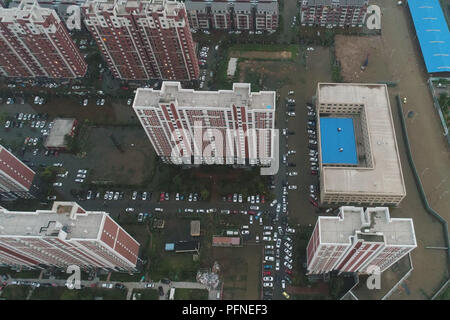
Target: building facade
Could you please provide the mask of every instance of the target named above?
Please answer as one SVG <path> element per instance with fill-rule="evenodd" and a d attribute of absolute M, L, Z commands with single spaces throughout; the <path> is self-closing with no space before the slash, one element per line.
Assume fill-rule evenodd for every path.
<path fill-rule="evenodd" d="M 39 210 L 32 212 L 9 211 L 4 208 L 0 207 L 0 264 L 17 267 L 41 268 L 45 266 L 51 266 L 61 268 L 65 268 L 70 265 L 76 265 L 82 269 L 95 268 L 118 271 L 135 271 L 138 260 L 139 244 L 105 212 L 99 212 L 87 211 L 74 202 L 54 202 L 51 210 Z"/>
<path fill-rule="evenodd" d="M 179 164 L 183 163 L 206 164 L 243 164 L 269 166 L 274 156 L 274 138 L 275 104 L 276 97 L 275 92 L 251 92 L 249 84 L 235 83 L 232 90 L 206 91 L 195 91 L 191 89 L 182 89 L 180 82 L 163 82 L 161 90 L 145 89 L 138 89 L 134 100 L 133 107 L 150 141 L 158 156 L 165 162 Z"/>
<path fill-rule="evenodd" d="M 331 28 L 336 27 L 362 27 L 364 23 L 367 12 L 368 0 L 301 0 L 301 15 L 300 19 L 302 26 L 318 26 Z"/>
<path fill-rule="evenodd" d="M 37 188 L 33 183 L 35 179 L 35 172 L 26 165 L 0 144 L 0 200 L 14 200 L 18 198 L 22 198 L 26 199 L 33 198 Z"/>
<path fill-rule="evenodd" d="M 319 217 L 307 247 L 307 265 L 308 275 L 324 274 L 334 271 L 341 273 L 355 273 L 368 274 L 376 272 L 383 272 L 400 259 L 417 247 L 415 233 L 412 219 L 402 218 L 391 218 L 387 207 L 377 207 L 364 209 L 360 207 L 340 207 L 338 216 L 323 216 Z"/>
<path fill-rule="evenodd" d="M 216 0 L 212 1 L 198 0 L 188 0 L 185 2 L 188 15 L 190 27 L 194 29 L 238 30 L 259 31 L 275 31 L 278 26 L 278 2 L 273 0 L 240 0 L 226 1 Z"/>
<path fill-rule="evenodd" d="M 23 0 L 18 7 L 9 9 L 0 8 L 0 49 L 0 75 L 8 77 L 17 77 L 21 78 L 34 77 L 61 78 L 66 79 L 83 77 L 87 70 L 87 65 L 70 36 L 64 24 L 54 10 L 43 8 L 34 0 Z"/>
<path fill-rule="evenodd" d="M 199 67 L 194 44 L 189 27 L 184 4 L 176 1 L 162 0 L 137 1 L 117 0 L 113 1 L 89 0 L 81 7 L 84 15 L 84 23 L 93 36 L 110 70 L 115 77 L 126 80 L 146 80 L 150 79 L 183 80 L 190 80 L 197 79 L 199 75 Z"/>
<path fill-rule="evenodd" d="M 317 122 L 319 171 L 320 179 L 320 202 L 325 205 L 356 205 L 379 206 L 398 206 L 406 195 L 406 190 L 396 138 L 387 86 L 383 84 L 319 83 L 316 94 Z M 331 135 L 324 135 L 323 120 L 344 118 L 351 120 L 354 134 L 343 141 L 337 136 L 341 133 L 334 130 Z M 333 149 L 338 154 L 345 153 L 340 151 L 343 142 L 352 142 L 355 148 L 354 155 L 356 162 L 352 164 L 348 164 L 328 162 L 324 160 L 327 150 Z"/>

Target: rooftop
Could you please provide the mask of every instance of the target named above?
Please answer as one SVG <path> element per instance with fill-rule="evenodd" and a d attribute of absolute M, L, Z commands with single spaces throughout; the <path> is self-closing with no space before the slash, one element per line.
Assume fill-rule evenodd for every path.
<path fill-rule="evenodd" d="M 150 88 L 141 88 L 137 89 L 133 107 L 154 107 L 162 103 L 166 104 L 170 102 L 176 102 L 179 107 L 218 108 L 227 108 L 233 105 L 240 106 L 247 106 L 251 109 L 265 111 L 268 109 L 275 111 L 275 100 L 276 96 L 274 91 L 251 92 L 251 85 L 248 83 L 233 83 L 233 90 L 205 91 L 196 91 L 192 89 L 182 89 L 180 82 L 174 82 L 164 81 L 160 90 L 154 90 Z"/>
<path fill-rule="evenodd" d="M 417 35 L 427 70 L 429 73 L 444 72 L 450 72 L 450 34 L 447 23 L 442 10 L 439 0 L 408 0 L 408 4 L 415 27 Z"/>
<path fill-rule="evenodd" d="M 391 218 L 388 207 L 383 207 L 367 208 L 366 212 L 362 207 L 354 207 L 344 206 L 340 208 L 340 216 L 335 217 L 319 216 L 320 235 L 321 243 L 349 243 L 351 236 L 359 235 L 357 237 L 369 242 L 384 242 L 389 245 L 416 246 L 416 238 L 412 219 L 406 218 Z"/>
<path fill-rule="evenodd" d="M 72 129 L 76 120 L 72 118 L 67 119 L 63 119 L 59 118 L 54 120 L 54 123 L 44 143 L 44 147 L 57 148 L 65 147 L 65 136 L 72 133 Z"/>
<path fill-rule="evenodd" d="M 64 232 L 67 233 L 66 239 L 97 239 L 100 231 L 103 219 L 106 213 L 102 212 L 91 212 L 87 213 L 74 202 L 54 202 L 53 206 L 51 210 L 38 210 L 34 212 L 16 211 L 12 212 L 0 207 L 0 237 L 5 236 L 27 236 L 31 237 L 54 236 L 63 235 Z"/>
<path fill-rule="evenodd" d="M 321 139 L 322 161 L 325 165 L 326 163 L 333 164 L 351 164 L 356 165 L 358 162 L 356 148 L 355 135 L 353 125 L 353 119 L 349 118 L 321 118 L 320 121 Z"/>
<path fill-rule="evenodd" d="M 42 23 L 46 20 L 49 15 L 53 15 L 57 22 L 61 21 L 54 10 L 48 8 L 44 8 L 39 5 L 37 1 L 33 0 L 23 0 L 17 7 L 9 8 L 2 8 L 0 5 L 0 22 L 13 22 L 17 20 L 23 20 L 33 22 Z"/>
<path fill-rule="evenodd" d="M 333 167 L 323 166 L 322 171 L 323 187 L 325 192 L 330 193 L 372 194 L 395 195 L 406 195 L 406 193 L 392 117 L 388 93 L 386 85 L 376 84 L 346 84 L 318 83 L 317 98 L 320 103 L 356 103 L 364 105 L 371 152 L 373 160 L 373 167 Z"/>

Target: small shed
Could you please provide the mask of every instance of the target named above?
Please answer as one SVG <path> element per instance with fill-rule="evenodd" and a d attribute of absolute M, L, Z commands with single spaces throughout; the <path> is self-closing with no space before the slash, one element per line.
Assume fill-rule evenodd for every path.
<path fill-rule="evenodd" d="M 200 221 L 198 220 L 192 220 L 191 222 L 190 229 L 190 233 L 192 237 L 196 237 L 200 236 Z"/>

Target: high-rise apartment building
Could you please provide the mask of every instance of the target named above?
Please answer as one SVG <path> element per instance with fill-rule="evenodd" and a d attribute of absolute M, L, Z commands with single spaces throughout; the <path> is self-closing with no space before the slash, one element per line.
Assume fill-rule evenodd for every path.
<path fill-rule="evenodd" d="M 307 266 L 308 274 L 324 274 L 332 271 L 361 273 L 365 274 L 384 271 L 414 249 L 417 245 L 412 218 L 391 218 L 388 207 L 380 207 L 368 208 L 364 211 L 363 207 L 340 207 L 338 216 L 320 216 L 317 222 L 307 247 Z"/>
<path fill-rule="evenodd" d="M 0 144 L 0 200 L 14 200 L 18 198 L 32 198 L 36 188 L 33 184 L 35 176 L 35 172 L 26 165 Z"/>
<path fill-rule="evenodd" d="M 227 1 L 215 0 L 211 1 L 199 0 L 185 0 L 186 8 L 191 28 L 196 29 L 205 29 L 234 30 L 265 31 L 275 31 L 278 26 L 278 2 L 275 0 L 237 0 Z"/>
<path fill-rule="evenodd" d="M 92 34 L 109 68 L 115 77 L 127 80 L 145 80 L 150 79 L 185 80 L 197 79 L 199 75 L 199 67 L 194 45 L 187 18 L 184 4 L 176 1 L 162 0 L 135 1 L 119 0 L 112 1 L 88 0 L 82 7 L 85 25 Z"/>
<path fill-rule="evenodd" d="M 0 75 L 8 77 L 25 77 L 72 78 L 83 77 L 87 70 L 87 65 L 71 38 L 64 24 L 54 10 L 40 7 L 36 0 L 23 0 L 18 7 L 8 9 L 0 8 Z"/>
<path fill-rule="evenodd" d="M 46 266 L 65 268 L 70 265 L 76 265 L 83 269 L 92 268 L 101 268 L 106 270 L 125 271 L 135 271 L 138 260 L 139 243 L 135 240 L 105 212 L 87 211 L 74 202 L 54 202 L 51 210 L 38 210 L 34 212 L 9 211 L 0 206 L 0 264 L 11 266 L 23 266 L 33 268 L 40 268 Z"/>
<path fill-rule="evenodd" d="M 133 107 L 157 154 L 164 161 L 170 163 L 190 162 L 197 164 L 244 164 L 269 166 L 274 156 L 274 131 L 276 93 L 271 91 L 251 92 L 250 84 L 240 83 L 234 83 L 232 90 L 207 91 L 195 91 L 191 89 L 182 89 L 180 82 L 163 82 L 161 90 L 145 89 L 138 89 L 134 100 Z"/>
<path fill-rule="evenodd" d="M 301 17 L 300 19 L 302 26 L 318 26 L 331 28 L 336 27 L 362 27 L 366 16 L 368 4 L 368 0 L 301 0 Z"/>

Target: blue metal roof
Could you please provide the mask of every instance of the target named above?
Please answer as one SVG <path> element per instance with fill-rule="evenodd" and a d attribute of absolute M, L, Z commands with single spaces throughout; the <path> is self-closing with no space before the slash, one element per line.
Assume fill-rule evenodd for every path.
<path fill-rule="evenodd" d="M 447 23 L 442 11 L 439 0 L 408 0 L 408 3 L 417 34 L 428 73 L 445 72 L 450 72 L 450 34 Z"/>
<path fill-rule="evenodd" d="M 321 147 L 322 155 L 322 164 L 345 164 L 356 165 L 358 162 L 357 158 L 356 145 L 353 123 L 353 119 L 349 118 L 320 118 Z"/>

